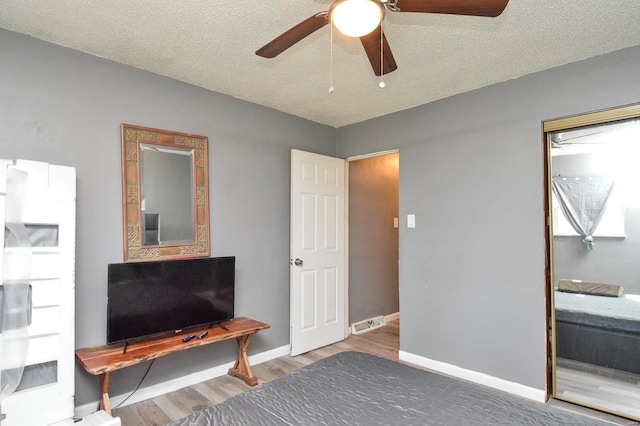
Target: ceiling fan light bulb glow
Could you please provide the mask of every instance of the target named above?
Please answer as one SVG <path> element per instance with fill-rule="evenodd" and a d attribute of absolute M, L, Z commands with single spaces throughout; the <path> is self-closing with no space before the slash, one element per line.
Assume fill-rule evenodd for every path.
<path fill-rule="evenodd" d="M 330 17 L 333 24 L 341 33 L 351 37 L 361 37 L 370 33 L 379 26 L 384 14 L 384 9 L 381 3 L 375 0 L 338 0 L 331 6 L 330 13 Z"/>

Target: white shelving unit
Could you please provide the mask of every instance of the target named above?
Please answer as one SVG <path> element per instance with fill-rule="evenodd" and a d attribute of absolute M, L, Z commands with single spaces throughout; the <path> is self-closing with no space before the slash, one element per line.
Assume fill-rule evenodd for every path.
<path fill-rule="evenodd" d="M 7 185 L 8 180 L 27 179 L 21 191 L 22 205 L 20 210 L 26 229 L 32 231 L 32 241 L 29 283 L 31 287 L 31 321 L 28 327 L 28 342 L 25 366 L 21 384 L 15 392 L 4 399 L 1 404 L 2 414 L 7 417 L 1 422 L 2 426 L 43 425 L 73 425 L 74 407 L 74 328 L 76 183 L 75 168 L 51 165 L 47 163 L 21 160 L 15 162 L 0 159 L 0 218 L 3 237 L 5 233 L 6 212 L 14 207 L 6 204 L 7 199 L 15 199 L 6 195 L 16 186 Z M 2 277 L 6 277 L 8 268 L 15 267 L 11 257 L 19 250 L 5 244 L 0 252 L 0 270 Z M 39 237 L 50 232 L 49 237 Z"/>

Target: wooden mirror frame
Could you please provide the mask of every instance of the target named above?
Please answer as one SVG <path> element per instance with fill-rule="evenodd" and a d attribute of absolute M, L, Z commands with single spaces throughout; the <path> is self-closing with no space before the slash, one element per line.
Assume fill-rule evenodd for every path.
<path fill-rule="evenodd" d="M 161 260 L 169 260 L 210 256 L 209 207 L 208 174 L 208 137 L 130 125 L 122 123 L 121 130 L 122 154 L 123 231 L 124 262 L 135 262 Z M 192 186 L 194 205 L 194 241 L 186 243 L 171 243 L 146 246 L 142 244 L 142 213 L 140 147 L 141 143 L 177 148 L 193 149 L 193 173 Z"/>

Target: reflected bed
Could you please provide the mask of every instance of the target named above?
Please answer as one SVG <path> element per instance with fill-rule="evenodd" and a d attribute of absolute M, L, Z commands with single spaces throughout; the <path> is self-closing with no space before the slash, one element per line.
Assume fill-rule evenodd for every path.
<path fill-rule="evenodd" d="M 555 291 L 556 343 L 557 356 L 597 365 L 640 374 L 640 295 L 624 295 L 620 297 L 611 297 L 570 293 Z"/>

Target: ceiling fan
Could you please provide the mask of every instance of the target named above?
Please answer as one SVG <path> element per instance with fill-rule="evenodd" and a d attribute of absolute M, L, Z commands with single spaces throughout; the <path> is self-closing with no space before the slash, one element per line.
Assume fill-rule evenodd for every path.
<path fill-rule="evenodd" d="M 571 142 L 574 140 L 597 135 L 603 133 L 602 131 L 595 131 L 588 133 L 584 134 L 580 134 L 573 136 L 568 137 L 562 133 L 557 133 L 552 136 L 550 140 L 553 148 L 561 148 L 567 145 L 585 145 L 604 144 L 600 138 L 587 139 L 583 141 L 579 141 Z"/>
<path fill-rule="evenodd" d="M 411 12 L 495 17 L 500 15 L 506 7 L 509 0 L 335 0 L 327 11 L 320 12 L 306 19 L 277 37 L 255 52 L 259 56 L 267 58 L 273 58 L 303 39 L 331 22 L 339 31 L 348 36 L 359 37 L 373 69 L 374 73 L 378 76 L 389 73 L 398 68 L 381 26 L 386 10 L 393 12 Z"/>

